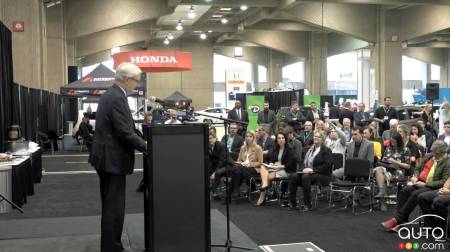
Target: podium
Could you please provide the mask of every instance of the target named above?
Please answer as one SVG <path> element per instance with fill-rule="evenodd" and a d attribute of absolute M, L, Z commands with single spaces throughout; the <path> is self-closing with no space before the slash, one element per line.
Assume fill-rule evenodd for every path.
<path fill-rule="evenodd" d="M 144 136 L 147 140 L 148 153 L 144 157 L 144 179 L 146 186 L 144 193 L 144 211 L 145 247 L 146 251 L 157 252 L 191 251 L 200 252 L 210 252 L 210 222 L 209 182 L 208 163 L 208 128 L 206 124 L 192 124 L 190 125 L 164 125 L 144 128 Z"/>

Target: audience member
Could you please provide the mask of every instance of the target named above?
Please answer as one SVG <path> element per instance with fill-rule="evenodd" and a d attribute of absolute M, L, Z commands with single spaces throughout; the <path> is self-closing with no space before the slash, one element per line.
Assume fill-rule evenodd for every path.
<path fill-rule="evenodd" d="M 314 132 L 314 145 L 310 147 L 305 156 L 304 161 L 304 167 L 301 174 L 294 173 L 289 178 L 289 199 L 290 209 L 294 209 L 297 203 L 296 198 L 297 187 L 301 186 L 303 190 L 304 202 L 304 211 L 312 211 L 311 194 L 311 185 L 314 184 L 325 185 L 329 183 L 331 179 L 332 159 L 332 154 L 330 149 L 324 145 L 325 140 L 325 136 L 318 132 Z"/>
<path fill-rule="evenodd" d="M 442 217 L 444 220 L 448 218 L 449 209 L 450 205 L 450 176 L 441 188 L 439 189 L 423 193 L 418 196 L 418 202 L 421 209 L 423 215 L 433 214 Z M 442 220 L 435 217 L 425 217 L 424 227 L 440 227 L 444 230 L 446 230 L 446 222 Z"/>
<path fill-rule="evenodd" d="M 349 142 L 351 141 L 352 134 L 351 129 L 351 120 L 348 118 L 344 118 L 342 124 L 343 122 L 342 131 L 345 136 L 346 141 Z"/>
<path fill-rule="evenodd" d="M 347 101 L 344 105 L 343 109 L 341 109 L 341 111 L 339 119 L 341 119 L 338 121 L 342 124 L 343 124 L 344 118 L 348 118 L 350 121 L 350 127 L 355 124 L 353 123 L 354 117 L 354 112 L 351 106 L 351 102 Z"/>
<path fill-rule="evenodd" d="M 296 100 L 295 100 L 291 102 L 291 107 L 289 110 L 286 115 L 286 120 L 289 125 L 293 128 L 296 133 L 300 132 L 302 124 L 302 123 L 306 121 L 306 119 L 305 117 L 300 110 L 298 106 L 298 104 Z"/>
<path fill-rule="evenodd" d="M 369 126 L 364 129 L 363 134 L 364 138 L 372 143 L 374 147 L 374 164 L 376 164 L 378 160 L 381 160 L 382 156 L 382 148 L 381 143 L 377 140 L 376 140 L 374 136 L 376 132 L 373 128 Z"/>
<path fill-rule="evenodd" d="M 426 143 L 427 147 L 426 150 L 429 151 L 430 151 L 431 146 L 435 139 L 434 135 L 432 133 L 425 129 L 425 124 L 423 120 L 421 119 L 420 118 L 417 122 L 418 125 L 422 127 L 424 135 L 425 135 Z"/>
<path fill-rule="evenodd" d="M 177 114 L 176 110 L 170 109 L 169 112 L 169 119 L 168 119 L 163 123 L 166 124 L 181 124 L 181 123 L 177 118 Z"/>
<path fill-rule="evenodd" d="M 266 191 L 268 187 L 271 180 L 275 178 L 287 177 L 289 173 L 291 174 L 296 172 L 296 166 L 295 157 L 293 151 L 287 143 L 287 136 L 282 132 L 278 132 L 276 135 L 276 143 L 274 147 L 271 151 L 269 155 L 268 161 L 268 166 L 262 165 L 260 169 L 261 182 L 260 193 L 256 206 L 260 206 L 265 203 L 266 195 Z"/>
<path fill-rule="evenodd" d="M 407 186 L 400 191 L 397 201 L 397 210 L 394 216 L 388 219 L 381 224 L 386 231 L 398 231 L 400 225 L 408 221 L 409 216 L 418 204 L 418 199 L 422 193 L 438 189 L 442 187 L 450 175 L 450 161 L 447 154 L 447 144 L 438 140 L 431 147 L 432 154 L 427 156 L 415 171 L 413 176 Z"/>
<path fill-rule="evenodd" d="M 315 103 L 314 101 L 310 103 L 310 110 L 308 110 L 306 116 L 306 120 L 316 123 L 319 120 L 324 120 L 324 115 L 322 111 L 318 109 L 316 102 Z"/>
<path fill-rule="evenodd" d="M 314 135 L 312 129 L 313 129 L 312 125 L 313 126 L 311 121 L 306 121 L 304 125 L 304 129 L 299 135 L 298 139 L 302 142 L 303 148 L 303 157 L 307 150 L 312 146 L 313 142 L 313 137 Z"/>
<path fill-rule="evenodd" d="M 448 145 L 450 145 L 450 120 L 445 122 L 444 123 L 444 128 L 443 126 L 444 132 L 444 133 L 440 135 L 439 135 L 438 139 L 445 142 Z"/>
<path fill-rule="evenodd" d="M 369 112 L 366 112 L 365 109 L 365 104 L 363 103 L 359 103 L 358 106 L 358 112 L 355 112 L 353 116 L 354 118 L 354 126 L 366 127 L 372 120 L 371 120 Z"/>
<path fill-rule="evenodd" d="M 259 126 L 268 126 L 265 128 L 270 129 L 266 132 L 271 135 L 273 131 L 276 123 L 276 118 L 275 113 L 274 111 L 270 109 L 270 106 L 268 101 L 265 101 L 264 104 L 264 110 L 260 111 L 258 114 L 257 122 Z"/>
<path fill-rule="evenodd" d="M 237 134 L 238 130 L 238 124 L 233 122 L 234 123 L 230 123 L 229 128 L 229 134 L 223 136 L 222 141 L 223 142 L 227 145 L 227 148 L 230 154 L 231 159 L 233 160 L 237 160 L 242 144 L 243 146 L 244 140 L 241 136 Z"/>
<path fill-rule="evenodd" d="M 228 113 L 228 119 L 240 122 L 242 122 L 243 123 L 238 123 L 238 134 L 242 136 L 244 136 L 244 131 L 245 133 L 249 120 L 249 119 L 247 111 L 241 108 L 241 102 L 238 100 L 236 100 L 235 103 L 235 107 L 231 110 Z"/>
<path fill-rule="evenodd" d="M 352 158 L 362 159 L 369 160 L 371 165 L 373 165 L 374 157 L 374 149 L 373 144 L 369 141 L 363 138 L 363 129 L 360 127 L 355 127 L 352 131 L 352 139 L 353 141 L 348 144 L 346 157 L 347 159 Z M 344 175 L 344 168 L 340 168 L 333 171 L 333 177 L 338 178 L 342 178 Z"/>
<path fill-rule="evenodd" d="M 259 126 L 255 131 L 257 142 L 258 145 L 262 148 L 264 157 L 265 156 L 267 156 L 269 152 L 273 147 L 275 143 L 274 139 L 273 139 L 267 134 L 266 129 L 268 127 Z"/>
<path fill-rule="evenodd" d="M 398 119 L 398 115 L 396 109 L 391 107 L 391 98 L 389 97 L 385 97 L 384 100 L 384 106 L 378 108 L 375 112 L 374 117 L 373 119 L 379 123 L 379 134 L 382 135 L 384 131 L 388 130 L 390 125 L 389 124 L 391 119 Z"/>
<path fill-rule="evenodd" d="M 391 139 L 391 135 L 392 133 L 397 131 L 398 121 L 397 119 L 391 119 L 389 122 L 389 129 L 382 132 L 381 138 L 383 146 L 388 146 L 389 144 L 389 140 Z"/>
<path fill-rule="evenodd" d="M 425 129 L 426 129 L 431 132 L 435 131 L 433 129 L 434 122 L 433 117 L 433 108 L 431 104 L 426 104 L 423 109 L 423 112 L 421 117 L 425 124 Z"/>
<path fill-rule="evenodd" d="M 247 131 L 245 137 L 245 144 L 241 147 L 238 158 L 233 167 L 231 173 L 230 194 L 233 195 L 232 193 L 239 194 L 239 190 L 240 186 L 244 180 L 248 179 L 252 175 L 257 175 L 258 173 L 256 169 L 260 168 L 263 161 L 263 155 L 262 148 L 256 144 L 256 137 L 254 131 Z"/>
<path fill-rule="evenodd" d="M 301 166 L 303 155 L 303 146 L 301 141 L 295 138 L 294 134 L 294 130 L 290 127 L 286 127 L 284 130 L 284 132 L 287 137 L 287 141 L 290 148 L 291 148 L 294 155 L 296 165 L 296 169 L 299 169 Z"/>

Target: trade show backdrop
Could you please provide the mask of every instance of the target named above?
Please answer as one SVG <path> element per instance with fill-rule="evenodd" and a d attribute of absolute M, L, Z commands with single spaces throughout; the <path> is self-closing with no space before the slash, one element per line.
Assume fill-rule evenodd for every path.
<path fill-rule="evenodd" d="M 246 97 L 246 102 L 247 106 L 246 109 L 248 113 L 249 119 L 249 124 L 247 128 L 249 130 L 250 130 L 254 131 L 258 126 L 257 120 L 258 118 L 258 113 L 264 109 L 264 96 L 258 96 L 250 95 Z"/>

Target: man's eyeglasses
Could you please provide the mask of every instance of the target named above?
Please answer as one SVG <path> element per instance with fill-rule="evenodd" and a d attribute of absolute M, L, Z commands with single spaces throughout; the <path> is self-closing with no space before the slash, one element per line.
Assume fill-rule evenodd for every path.
<path fill-rule="evenodd" d="M 134 77 L 129 77 L 127 78 L 135 81 L 138 83 L 141 81 L 139 80 Z"/>

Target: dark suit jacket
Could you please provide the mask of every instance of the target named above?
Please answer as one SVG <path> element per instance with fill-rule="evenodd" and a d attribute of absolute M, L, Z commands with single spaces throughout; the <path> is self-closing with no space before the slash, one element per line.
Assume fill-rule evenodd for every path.
<path fill-rule="evenodd" d="M 295 114 L 293 113 L 291 109 L 289 109 L 289 110 L 286 114 L 285 119 L 288 124 L 297 132 L 301 129 L 301 124 L 305 122 L 306 120 L 306 118 L 301 111 L 299 111 Z"/>
<path fill-rule="evenodd" d="M 226 144 L 220 141 L 216 141 L 212 153 L 210 149 L 209 152 L 209 163 L 210 171 L 211 173 L 215 171 L 217 169 L 223 167 L 225 167 L 226 163 L 226 150 L 227 152 Z"/>
<path fill-rule="evenodd" d="M 363 127 L 367 126 L 372 120 L 370 117 L 370 113 L 368 112 L 355 112 L 353 115 L 355 125 L 354 123 L 354 125 L 358 126 Z M 364 118 L 364 120 L 362 119 Z M 364 117 L 363 116 L 364 114 Z"/>
<path fill-rule="evenodd" d="M 281 162 L 281 164 L 285 166 L 285 171 L 289 173 L 293 173 L 296 172 L 296 168 L 297 168 L 295 157 L 292 149 L 287 145 L 282 155 Z M 274 146 L 270 152 L 269 155 L 268 162 L 274 163 L 278 161 L 278 159 L 279 149 Z"/>
<path fill-rule="evenodd" d="M 329 175 L 331 174 L 332 166 L 332 152 L 329 148 L 324 145 L 321 145 L 319 153 L 316 155 L 313 161 L 313 166 L 312 168 L 315 173 L 317 173 Z"/>
<path fill-rule="evenodd" d="M 239 121 L 240 121 L 248 123 L 249 121 L 248 115 L 247 111 L 241 108 L 241 120 L 239 120 L 236 110 L 236 108 L 234 108 L 228 112 L 228 119 Z"/>
<path fill-rule="evenodd" d="M 231 148 L 230 155 L 233 160 L 236 161 L 239 155 L 240 149 L 241 147 L 244 143 L 244 138 L 237 134 L 234 137 L 233 142 Z M 221 142 L 225 143 L 225 147 L 227 144 L 227 137 L 226 139 L 224 135 Z M 228 135 L 227 135 L 228 137 L 230 136 Z"/>
<path fill-rule="evenodd" d="M 81 122 L 79 126 L 79 134 L 87 144 L 91 144 L 93 140 L 93 135 L 92 137 L 93 132 L 92 127 L 91 125 L 84 122 Z"/>
<path fill-rule="evenodd" d="M 265 120 L 264 115 L 264 110 L 258 113 L 258 117 L 257 122 L 259 124 L 270 124 L 272 125 L 276 123 L 276 119 L 275 112 L 273 110 L 269 110 L 268 113 L 267 120 Z"/>
<path fill-rule="evenodd" d="M 146 146 L 145 141 L 136 134 L 131 112 L 125 95 L 119 86 L 115 84 L 105 93 L 101 96 L 96 115 L 96 129 L 92 149 L 89 158 L 89 162 L 97 170 L 120 175 L 125 175 L 133 172 L 134 164 L 134 150 L 136 149 L 145 152 Z"/>
<path fill-rule="evenodd" d="M 306 152 L 307 152 L 309 148 L 313 143 L 313 137 L 314 135 L 312 131 L 310 133 L 308 136 L 306 136 L 304 131 L 302 131 L 297 139 L 302 143 L 303 147 L 303 157 Z"/>
<path fill-rule="evenodd" d="M 306 119 L 309 121 L 314 122 L 314 116 L 312 110 L 308 110 L 306 115 Z M 324 120 L 324 116 L 323 111 L 319 110 L 318 109 L 319 118 L 320 120 Z"/>
<path fill-rule="evenodd" d="M 258 140 L 257 139 L 257 144 L 261 147 L 263 151 L 269 150 L 270 151 L 273 147 L 275 144 L 275 140 L 273 139 L 269 136 L 268 136 L 265 143 L 264 144 L 263 146 L 263 141 L 262 139 Z"/>

